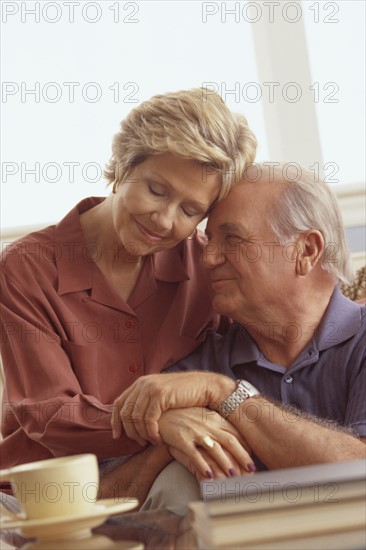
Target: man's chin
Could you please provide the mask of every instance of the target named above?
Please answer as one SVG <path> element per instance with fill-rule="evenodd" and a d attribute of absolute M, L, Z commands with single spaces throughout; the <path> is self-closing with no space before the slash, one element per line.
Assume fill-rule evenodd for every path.
<path fill-rule="evenodd" d="M 213 296 L 212 305 L 215 312 L 221 315 L 231 316 L 231 309 L 227 301 L 224 297 L 220 295 Z"/>

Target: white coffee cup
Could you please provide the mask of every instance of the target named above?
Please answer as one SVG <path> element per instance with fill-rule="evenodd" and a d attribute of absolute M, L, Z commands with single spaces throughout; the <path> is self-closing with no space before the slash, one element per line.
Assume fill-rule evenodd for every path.
<path fill-rule="evenodd" d="M 99 481 L 99 472 L 97 458 L 92 454 L 83 454 L 45 460 L 19 465 L 9 469 L 0 471 L 0 481 L 9 481 L 20 505 L 24 513 L 19 515 L 19 518 L 36 519 L 63 516 L 71 516 L 88 514 L 94 506 L 97 497 Z"/>

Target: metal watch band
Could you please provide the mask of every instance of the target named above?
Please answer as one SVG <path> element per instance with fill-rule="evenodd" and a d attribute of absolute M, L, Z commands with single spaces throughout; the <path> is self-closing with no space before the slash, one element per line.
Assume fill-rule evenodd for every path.
<path fill-rule="evenodd" d="M 253 385 L 248 382 L 244 380 L 237 380 L 237 387 L 233 393 L 226 399 L 221 403 L 217 410 L 220 415 L 225 418 L 231 414 L 240 404 L 250 397 L 257 395 L 260 393 Z"/>

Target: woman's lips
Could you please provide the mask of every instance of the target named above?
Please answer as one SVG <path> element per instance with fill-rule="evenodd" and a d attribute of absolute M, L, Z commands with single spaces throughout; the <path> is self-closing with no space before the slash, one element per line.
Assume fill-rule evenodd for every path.
<path fill-rule="evenodd" d="M 161 236 L 152 232 L 149 230 L 144 226 L 135 220 L 135 222 L 138 228 L 142 234 L 150 240 L 155 242 L 159 242 L 163 240 L 165 238 Z"/>

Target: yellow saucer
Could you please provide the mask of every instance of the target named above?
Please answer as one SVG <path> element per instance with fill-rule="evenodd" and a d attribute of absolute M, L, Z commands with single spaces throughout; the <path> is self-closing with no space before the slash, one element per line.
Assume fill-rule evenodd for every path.
<path fill-rule="evenodd" d="M 48 540 L 63 539 L 87 536 L 90 534 L 90 529 L 102 524 L 109 516 L 124 513 L 135 508 L 138 504 L 138 500 L 131 498 L 125 500 L 124 502 L 116 503 L 114 498 L 97 501 L 92 510 L 87 513 L 73 516 L 61 516 L 49 518 L 37 519 L 31 519 L 7 520 L 3 518 L 0 525 L 0 530 L 11 529 L 21 529 L 22 533 L 30 537 L 35 537 L 43 541 Z"/>
<path fill-rule="evenodd" d="M 115 541 L 107 538 L 107 537 L 99 535 L 93 535 L 87 538 L 79 539 L 58 540 L 52 541 L 49 540 L 45 541 L 38 541 L 29 543 L 25 546 L 22 547 L 22 550 L 144 550 L 144 544 L 138 541 L 124 540 L 119 540 Z"/>

